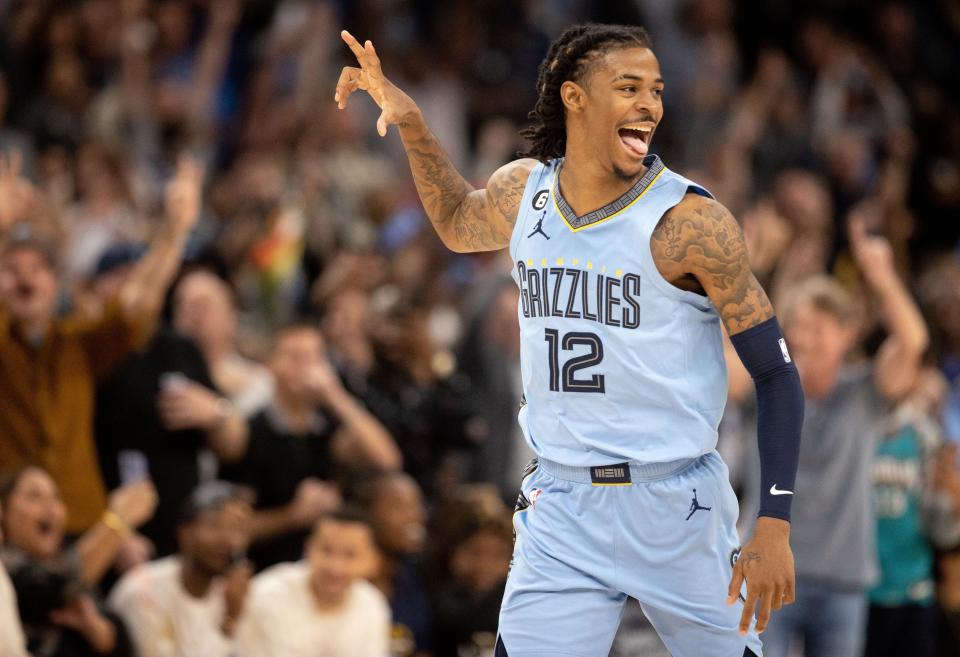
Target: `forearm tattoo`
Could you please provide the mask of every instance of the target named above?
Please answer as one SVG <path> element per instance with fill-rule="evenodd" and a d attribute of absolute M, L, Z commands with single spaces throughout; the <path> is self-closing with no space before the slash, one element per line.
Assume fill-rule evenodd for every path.
<path fill-rule="evenodd" d="M 758 324 L 773 316 L 773 309 L 765 292 L 750 270 L 744 238 L 737 222 L 727 209 L 715 201 L 705 200 L 691 209 L 679 206 L 664 215 L 654 231 L 651 240 L 651 247 L 657 266 L 669 281 L 692 275 L 698 280 L 717 309 L 729 333 L 734 334 Z"/>
<path fill-rule="evenodd" d="M 485 190 L 475 190 L 458 172 L 432 133 L 426 130 L 421 138 L 404 142 L 417 190 L 427 214 L 440 236 L 449 244 L 468 250 L 491 250 L 505 247 L 509 242 L 524 189 L 525 179 L 517 168 L 507 168 L 505 173 L 494 174 Z"/>

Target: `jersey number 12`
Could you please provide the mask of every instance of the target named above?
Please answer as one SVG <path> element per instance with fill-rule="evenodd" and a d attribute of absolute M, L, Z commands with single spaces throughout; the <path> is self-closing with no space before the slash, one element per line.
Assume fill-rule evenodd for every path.
<path fill-rule="evenodd" d="M 577 378 L 576 373 L 581 370 L 599 364 L 603 358 L 603 345 L 598 335 L 588 332 L 567 332 L 561 337 L 557 329 L 545 329 L 545 339 L 548 343 L 549 387 L 551 391 L 599 393 L 605 393 L 605 378 L 603 374 L 593 374 L 588 378 Z M 561 367 L 559 360 L 559 350 L 569 351 L 579 346 L 589 347 L 589 353 L 568 359 Z"/>

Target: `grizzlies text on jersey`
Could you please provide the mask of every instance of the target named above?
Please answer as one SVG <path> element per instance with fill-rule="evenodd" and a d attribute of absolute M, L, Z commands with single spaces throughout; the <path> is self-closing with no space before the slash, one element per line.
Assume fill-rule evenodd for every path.
<path fill-rule="evenodd" d="M 666 168 L 656 155 L 646 157 L 647 172 L 625 194 L 612 203 L 578 218 L 562 197 L 556 180 L 563 159 L 536 166 L 529 177 L 510 244 L 514 278 L 520 289 L 521 362 L 525 403 L 518 418 L 529 444 L 539 456 L 565 465 L 592 466 L 620 462 L 656 463 L 697 457 L 715 449 L 718 425 L 726 399 L 727 385 L 719 316 L 707 297 L 671 286 L 657 270 L 650 248 L 650 238 L 661 217 L 691 192 L 710 196 L 704 189 Z"/>

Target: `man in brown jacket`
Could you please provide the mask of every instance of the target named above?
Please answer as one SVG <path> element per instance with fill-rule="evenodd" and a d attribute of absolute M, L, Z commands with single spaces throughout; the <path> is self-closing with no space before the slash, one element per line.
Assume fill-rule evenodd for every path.
<path fill-rule="evenodd" d="M 179 267 L 185 243 L 198 218 L 203 172 L 197 162 L 183 157 L 165 193 L 165 217 L 144 256 L 117 295 L 96 319 L 58 318 L 59 283 L 55 255 L 31 227 L 30 220 L 36 193 L 20 176 L 16 162 L 0 161 L 0 471 L 35 463 L 50 472 L 59 486 L 68 510 L 67 532 L 77 534 L 94 524 L 104 513 L 106 497 L 95 453 L 93 434 L 94 393 L 97 383 L 147 339 L 155 327 L 167 289 Z"/>

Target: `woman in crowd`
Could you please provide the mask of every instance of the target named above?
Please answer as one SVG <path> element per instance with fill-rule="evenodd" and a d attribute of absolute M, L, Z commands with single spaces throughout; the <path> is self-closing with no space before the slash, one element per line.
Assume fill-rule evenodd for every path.
<path fill-rule="evenodd" d="M 122 487 L 112 492 L 102 519 L 71 545 L 65 547 L 66 510 L 57 487 L 50 475 L 41 468 L 31 466 L 16 471 L 0 482 L 0 505 L 4 510 L 2 527 L 6 542 L 0 556 L 15 588 L 29 653 L 36 657 L 86 657 L 96 655 L 123 657 L 133 654 L 122 622 L 103 610 L 97 601 L 95 587 L 119 554 L 123 537 L 150 517 L 156 504 L 156 495 L 150 482 L 143 482 Z"/>

